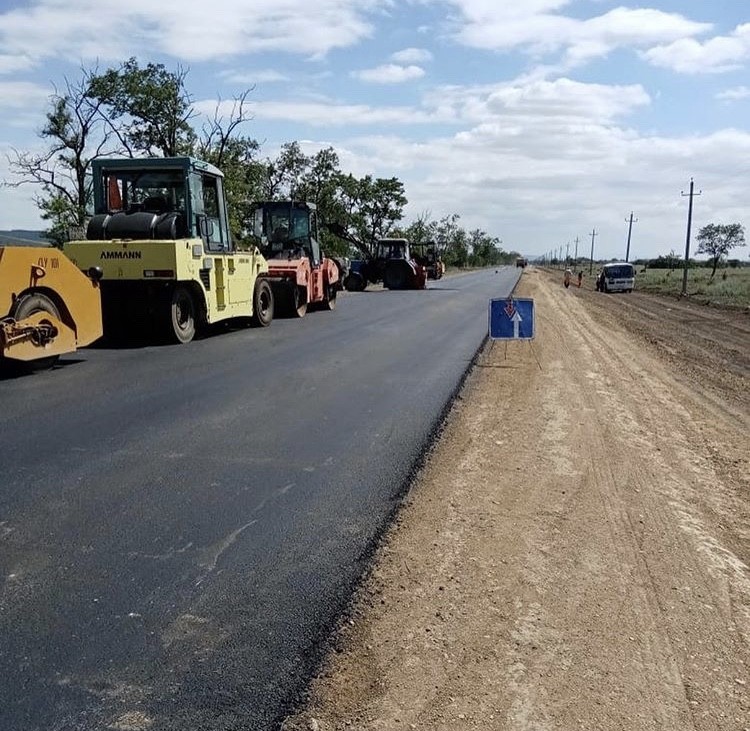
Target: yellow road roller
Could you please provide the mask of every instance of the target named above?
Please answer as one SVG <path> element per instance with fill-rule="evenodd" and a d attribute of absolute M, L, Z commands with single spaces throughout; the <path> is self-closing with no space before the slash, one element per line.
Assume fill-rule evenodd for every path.
<path fill-rule="evenodd" d="M 84 274 L 60 250 L 50 247 L 14 246 L 0 246 L 0 359 L 26 363 L 35 370 L 51 367 L 61 354 L 69 353 L 92 343 L 102 336 L 102 313 L 99 283 L 101 271 L 94 267 Z"/>

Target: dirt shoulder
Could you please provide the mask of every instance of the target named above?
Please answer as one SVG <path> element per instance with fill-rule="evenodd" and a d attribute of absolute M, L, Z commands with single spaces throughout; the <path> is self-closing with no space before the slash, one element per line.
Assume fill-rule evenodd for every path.
<path fill-rule="evenodd" d="M 740 319 L 735 344 L 710 342 L 725 320 L 702 326 L 679 309 L 673 316 L 637 297 L 605 297 L 586 290 L 564 289 L 557 277 L 529 268 L 524 273 L 518 294 L 535 298 L 538 338 L 532 343 L 489 344 L 458 400 L 443 435 L 383 545 L 321 676 L 314 682 L 308 706 L 283 727 L 291 730 L 492 729 L 659 729 L 750 729 L 750 411 L 748 407 L 750 343 Z"/>

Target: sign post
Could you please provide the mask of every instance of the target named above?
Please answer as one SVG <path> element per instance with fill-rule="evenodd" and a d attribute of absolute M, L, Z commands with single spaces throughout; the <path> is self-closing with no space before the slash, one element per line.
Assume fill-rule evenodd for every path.
<path fill-rule="evenodd" d="M 533 298 L 516 298 L 510 297 L 503 299 L 491 299 L 489 303 L 489 337 L 493 340 L 532 340 L 535 334 L 534 305 Z"/>

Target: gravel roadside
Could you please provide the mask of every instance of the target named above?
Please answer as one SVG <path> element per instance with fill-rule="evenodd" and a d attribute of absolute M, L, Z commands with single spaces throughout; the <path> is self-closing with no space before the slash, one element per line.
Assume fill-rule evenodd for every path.
<path fill-rule="evenodd" d="M 750 341 L 739 318 L 734 340 L 715 336 L 725 319 L 687 321 L 684 311 L 666 317 L 658 300 L 646 306 L 644 298 L 603 297 L 585 289 L 564 289 L 557 277 L 529 267 L 516 294 L 535 298 L 538 334 L 534 343 L 488 344 L 457 401 L 442 436 L 382 546 L 303 709 L 284 724 L 285 731 L 518 729 L 686 730 L 750 729 L 750 414 L 748 409 Z"/>

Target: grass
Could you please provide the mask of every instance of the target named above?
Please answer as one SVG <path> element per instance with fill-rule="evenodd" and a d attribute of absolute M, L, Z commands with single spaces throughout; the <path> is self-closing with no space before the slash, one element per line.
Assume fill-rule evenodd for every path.
<path fill-rule="evenodd" d="M 712 280 L 710 269 L 701 267 L 688 269 L 687 293 L 690 298 L 700 302 L 735 308 L 750 308 L 750 267 L 738 268 L 719 268 Z M 636 290 L 658 294 L 677 296 L 682 292 L 683 269 L 668 270 L 664 269 L 648 269 L 644 271 L 641 267 L 637 267 Z"/>

